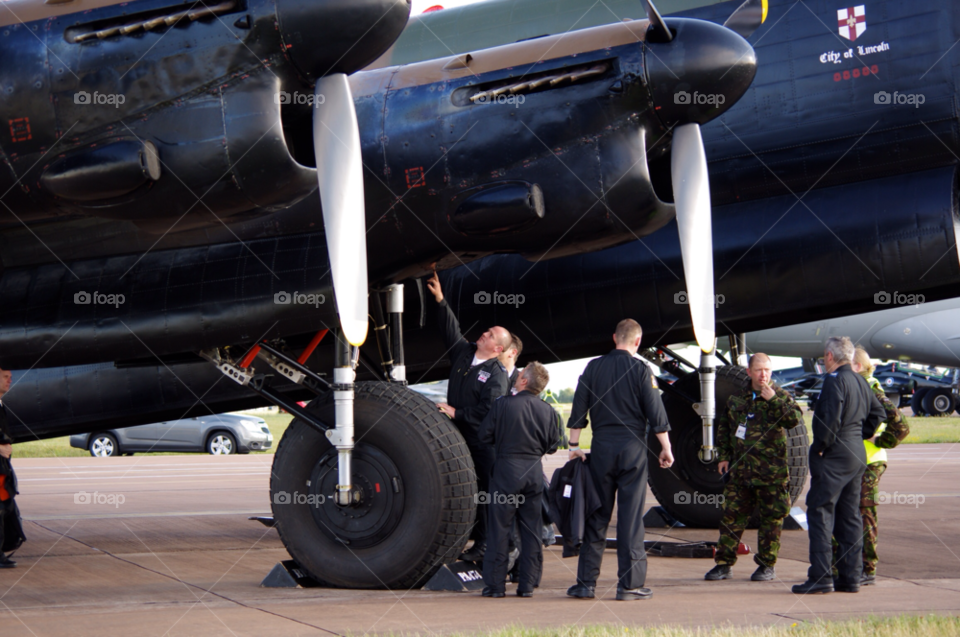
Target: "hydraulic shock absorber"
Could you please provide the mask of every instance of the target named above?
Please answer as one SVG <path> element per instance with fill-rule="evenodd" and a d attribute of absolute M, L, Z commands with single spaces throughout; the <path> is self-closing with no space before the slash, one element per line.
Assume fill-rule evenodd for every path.
<path fill-rule="evenodd" d="M 716 402 L 715 398 L 717 357 L 714 355 L 715 347 L 709 352 L 701 351 L 701 357 L 699 373 L 701 401 L 693 406 L 702 420 L 702 445 L 699 453 L 700 461 L 707 464 L 712 462 L 715 456 L 714 441 L 714 425 L 716 413 Z"/>
<path fill-rule="evenodd" d="M 393 367 L 390 371 L 390 380 L 399 383 L 406 384 L 405 366 L 403 340 L 403 334 L 402 317 L 404 308 L 403 301 L 403 284 L 392 284 L 387 289 L 387 310 L 390 320 L 391 349 L 393 357 Z"/>
<path fill-rule="evenodd" d="M 354 504 L 358 495 L 353 489 L 352 480 L 352 452 L 354 445 L 354 393 L 355 369 L 350 345 L 343 336 L 342 330 L 338 328 L 335 333 L 336 341 L 334 377 L 335 429 L 326 431 L 326 436 L 338 451 L 338 481 L 336 498 L 339 505 L 344 506 Z"/>

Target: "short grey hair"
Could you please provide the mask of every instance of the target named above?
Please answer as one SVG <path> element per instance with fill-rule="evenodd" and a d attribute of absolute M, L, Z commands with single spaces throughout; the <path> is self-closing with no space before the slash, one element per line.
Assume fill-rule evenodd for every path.
<path fill-rule="evenodd" d="M 855 347 L 850 337 L 829 337 L 825 343 L 824 351 L 833 355 L 834 360 L 839 363 L 851 363 L 855 353 Z"/>
<path fill-rule="evenodd" d="M 549 373 L 545 366 L 536 361 L 532 361 L 524 367 L 522 374 L 528 381 L 527 389 L 538 396 L 545 388 L 549 382 Z"/>

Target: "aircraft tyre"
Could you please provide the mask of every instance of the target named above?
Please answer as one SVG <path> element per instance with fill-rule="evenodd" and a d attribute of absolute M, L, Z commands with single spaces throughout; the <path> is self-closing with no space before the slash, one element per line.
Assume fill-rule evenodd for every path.
<path fill-rule="evenodd" d="M 923 400 L 926 395 L 932 388 L 930 387 L 917 387 L 915 390 L 911 399 L 911 408 L 914 416 L 920 416 L 927 415 L 923 407 Z"/>
<path fill-rule="evenodd" d="M 950 414 L 956 407 L 956 400 L 951 390 L 947 388 L 931 388 L 925 395 L 922 400 L 922 407 L 924 412 L 933 416 L 945 416 Z"/>
<path fill-rule="evenodd" d="M 722 514 L 722 499 L 716 497 L 722 494 L 724 485 L 716 469 L 717 461 L 704 465 L 699 459 L 698 454 L 702 441 L 702 421 L 694 411 L 690 402 L 665 390 L 661 396 L 671 425 L 670 436 L 675 462 L 671 469 L 661 469 L 657 461 L 660 445 L 651 433 L 648 459 L 650 486 L 659 503 L 676 519 L 687 526 L 703 528 L 718 528 Z M 806 426 L 801 426 L 791 430 L 786 430 L 791 502 L 795 503 L 802 492 L 808 473 L 808 454 L 809 444 Z M 745 368 L 738 366 L 722 366 L 717 369 L 716 390 L 717 413 L 719 413 L 731 395 L 747 387 L 750 381 Z M 699 401 L 699 374 L 692 373 L 677 380 L 673 386 L 689 398 Z M 758 521 L 755 517 L 750 523 L 751 529 L 757 525 Z"/>
<path fill-rule="evenodd" d="M 455 561 L 464 548 L 475 519 L 477 486 L 474 465 L 464 439 L 449 418 L 438 411 L 434 403 L 408 388 L 380 382 L 364 382 L 355 384 L 355 444 L 352 463 L 352 481 L 361 498 L 357 505 L 341 507 L 334 500 L 337 482 L 337 452 L 324 435 L 302 421 L 295 418 L 279 441 L 271 476 L 271 502 L 277 528 L 285 547 L 302 568 L 321 584 L 334 587 L 408 589 L 421 587 L 443 564 Z M 335 419 L 332 392 L 311 402 L 306 408 L 332 427 Z"/>

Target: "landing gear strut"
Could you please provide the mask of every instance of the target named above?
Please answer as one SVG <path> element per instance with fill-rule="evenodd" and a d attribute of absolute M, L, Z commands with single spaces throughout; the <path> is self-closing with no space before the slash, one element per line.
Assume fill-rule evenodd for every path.
<path fill-rule="evenodd" d="M 271 475 L 271 495 L 275 526 L 291 556 L 306 573 L 323 585 L 353 588 L 411 588 L 421 586 L 445 563 L 454 561 L 464 549 L 475 519 L 477 486 L 473 462 L 465 442 L 458 430 L 429 400 L 406 387 L 402 331 L 402 285 L 386 288 L 388 321 L 384 315 L 377 290 L 371 293 L 371 307 L 384 375 L 390 382 L 354 382 L 359 350 L 346 343 L 337 329 L 333 384 L 306 367 L 309 351 L 296 358 L 283 352 L 277 343 L 259 343 L 237 362 L 218 349 L 201 353 L 225 374 L 296 416 L 279 441 Z M 255 361 L 265 362 L 283 378 L 312 390 L 319 396 L 304 409 L 271 387 L 268 376 L 253 367 Z M 319 335 L 310 343 L 313 348 L 324 338 Z"/>

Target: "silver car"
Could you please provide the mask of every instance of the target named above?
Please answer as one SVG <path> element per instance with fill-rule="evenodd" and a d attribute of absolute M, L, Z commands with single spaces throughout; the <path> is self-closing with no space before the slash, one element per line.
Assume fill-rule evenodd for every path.
<path fill-rule="evenodd" d="M 130 455 L 136 452 L 204 452 L 216 455 L 244 453 L 269 449 L 273 443 L 273 437 L 264 419 L 247 415 L 219 414 L 95 432 L 88 434 L 78 434 L 70 437 L 71 447 L 86 449 L 94 456 L 104 457 L 109 456 Z"/>

